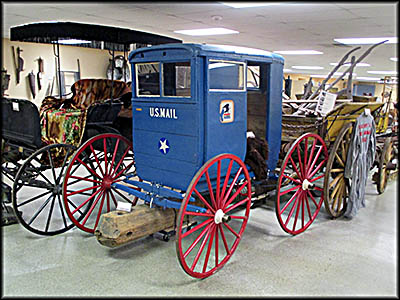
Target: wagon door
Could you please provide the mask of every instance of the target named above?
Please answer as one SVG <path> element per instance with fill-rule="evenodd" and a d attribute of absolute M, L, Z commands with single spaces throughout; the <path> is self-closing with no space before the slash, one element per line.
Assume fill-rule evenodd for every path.
<path fill-rule="evenodd" d="M 216 155 L 222 153 L 232 153 L 244 161 L 246 149 L 246 131 L 247 113 L 246 108 L 245 63 L 241 62 L 218 59 L 208 59 L 206 64 L 207 78 L 205 101 L 205 143 L 204 162 Z"/>

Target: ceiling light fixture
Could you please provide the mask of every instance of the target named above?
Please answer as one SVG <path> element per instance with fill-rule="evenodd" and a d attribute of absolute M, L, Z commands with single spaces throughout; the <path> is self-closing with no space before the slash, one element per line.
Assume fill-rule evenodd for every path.
<path fill-rule="evenodd" d="M 235 8 L 245 8 L 254 7 L 267 6 L 276 5 L 280 5 L 280 3 L 274 3 L 256 2 L 221 2 L 221 4 Z"/>
<path fill-rule="evenodd" d="M 284 72 L 288 73 L 289 71 L 289 73 L 294 71 L 290 69 L 283 69 L 283 73 Z"/>
<path fill-rule="evenodd" d="M 367 73 L 374 74 L 392 75 L 396 75 L 397 73 L 397 71 L 367 71 Z"/>
<path fill-rule="evenodd" d="M 183 30 L 178 30 L 173 32 L 186 35 L 197 36 L 215 35 L 232 34 L 240 33 L 237 31 L 224 28 L 205 28 L 207 29 L 203 29 Z"/>
<path fill-rule="evenodd" d="M 75 39 L 60 39 L 62 40 L 58 40 L 59 45 L 60 44 L 69 45 L 80 44 L 84 44 L 91 43 L 91 41 Z M 56 43 L 55 41 L 54 43 Z"/>
<path fill-rule="evenodd" d="M 357 77 L 356 80 L 360 80 L 373 81 L 378 81 L 382 78 L 372 77 Z"/>
<path fill-rule="evenodd" d="M 335 38 L 334 41 L 335 41 L 342 44 L 374 44 L 387 40 L 389 40 L 385 43 L 388 44 L 397 43 L 397 37 L 380 37 L 376 38 Z"/>
<path fill-rule="evenodd" d="M 292 66 L 292 68 L 297 69 L 312 70 L 319 70 L 324 69 L 324 67 L 316 66 Z"/>
<path fill-rule="evenodd" d="M 391 57 L 390 60 L 397 62 L 398 60 L 398 58 L 396 57 Z"/>
<path fill-rule="evenodd" d="M 355 65 L 357 66 L 355 67 L 367 67 L 371 66 L 370 64 L 366 63 L 359 63 Z M 349 62 L 347 63 L 345 63 L 344 66 L 348 66 L 352 64 Z M 329 64 L 335 66 L 339 64 L 337 63 L 331 63 Z"/>
<path fill-rule="evenodd" d="M 323 54 L 323 52 L 312 50 L 283 50 L 281 51 L 274 51 L 272 52 L 284 55 L 312 55 Z"/>

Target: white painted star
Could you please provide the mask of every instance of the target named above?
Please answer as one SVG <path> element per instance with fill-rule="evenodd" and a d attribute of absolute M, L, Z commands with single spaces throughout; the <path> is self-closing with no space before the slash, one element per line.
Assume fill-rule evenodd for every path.
<path fill-rule="evenodd" d="M 159 149 L 160 151 L 161 149 L 164 153 L 165 155 L 167 151 L 165 150 L 169 148 L 169 146 L 167 144 L 167 140 L 161 141 L 163 140 L 160 140 L 161 146 Z"/>

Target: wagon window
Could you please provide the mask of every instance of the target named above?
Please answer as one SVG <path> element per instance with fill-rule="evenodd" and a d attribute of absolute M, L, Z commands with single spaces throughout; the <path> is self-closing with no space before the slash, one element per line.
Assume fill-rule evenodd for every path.
<path fill-rule="evenodd" d="M 160 63 L 139 63 L 135 65 L 136 69 L 137 93 L 138 96 L 160 96 L 160 92 L 159 77 Z"/>
<path fill-rule="evenodd" d="M 260 88 L 260 66 L 248 66 L 247 69 L 247 88 Z"/>
<path fill-rule="evenodd" d="M 179 62 L 163 63 L 163 96 L 186 97 L 191 97 L 191 71 L 190 62 L 188 61 L 186 62 Z"/>
<path fill-rule="evenodd" d="M 240 63 L 224 61 L 214 61 L 210 60 L 209 65 L 209 86 L 210 90 L 238 90 L 243 91 L 245 87 L 244 82 L 245 75 L 244 74 L 244 64 Z"/>

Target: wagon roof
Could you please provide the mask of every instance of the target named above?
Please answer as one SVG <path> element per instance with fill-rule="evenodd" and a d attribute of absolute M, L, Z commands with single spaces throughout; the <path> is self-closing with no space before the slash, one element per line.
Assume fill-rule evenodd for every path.
<path fill-rule="evenodd" d="M 201 44 L 184 43 L 178 44 L 172 44 L 159 45 L 146 48 L 140 48 L 135 50 L 130 53 L 129 58 L 130 59 L 136 54 L 140 52 L 165 49 L 185 49 L 198 55 L 223 54 L 234 54 L 262 58 L 266 58 L 283 63 L 285 59 L 280 55 L 267 51 L 259 49 L 227 45 Z"/>

